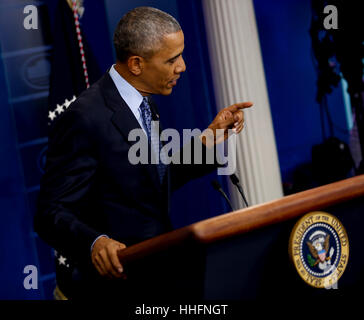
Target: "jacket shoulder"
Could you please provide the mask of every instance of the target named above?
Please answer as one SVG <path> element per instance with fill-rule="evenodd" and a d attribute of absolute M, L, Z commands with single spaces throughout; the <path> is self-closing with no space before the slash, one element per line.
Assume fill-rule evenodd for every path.
<path fill-rule="evenodd" d="M 97 82 L 81 93 L 76 99 L 69 107 L 69 109 L 81 114 L 86 115 L 98 114 L 104 112 L 105 112 L 106 106 L 104 96 L 103 96 L 101 87 L 99 82 Z"/>
<path fill-rule="evenodd" d="M 101 79 L 84 91 L 70 104 L 68 108 L 64 113 L 56 122 L 61 122 L 65 119 L 69 118 L 69 114 L 73 114 L 83 122 L 91 126 L 94 126 L 101 122 L 105 121 L 105 119 L 109 119 L 112 113 L 112 111 L 107 107 L 106 102 L 102 91 Z"/>

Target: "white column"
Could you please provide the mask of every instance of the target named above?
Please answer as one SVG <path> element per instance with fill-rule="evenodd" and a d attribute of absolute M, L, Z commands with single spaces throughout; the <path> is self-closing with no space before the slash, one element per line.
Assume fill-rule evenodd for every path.
<path fill-rule="evenodd" d="M 246 126 L 237 139 L 237 168 L 236 173 L 240 180 L 245 191 L 250 205 L 258 204 L 278 198 L 283 196 L 279 165 L 273 128 L 263 66 L 252 0 L 203 0 L 203 5 L 211 64 L 217 105 L 222 108 L 236 102 L 249 101 L 254 102 L 254 107 L 245 110 L 245 122 Z M 230 184 L 230 192 L 235 208 L 243 208 L 243 202 L 235 187 Z"/>

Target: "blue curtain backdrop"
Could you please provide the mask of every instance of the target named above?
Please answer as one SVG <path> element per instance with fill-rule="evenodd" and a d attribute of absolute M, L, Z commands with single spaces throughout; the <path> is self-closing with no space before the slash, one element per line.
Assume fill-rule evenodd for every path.
<path fill-rule="evenodd" d="M 291 183 L 296 169 L 308 165 L 311 161 L 311 150 L 312 146 L 323 142 L 323 137 L 321 129 L 320 108 L 316 100 L 316 86 L 317 76 L 309 31 L 311 22 L 311 0 L 277 0 L 273 1 L 267 0 L 253 0 L 258 29 L 273 122 L 283 183 Z M 334 135 L 347 143 L 350 136 L 345 105 L 342 88 L 339 84 L 328 97 L 329 108 L 334 124 Z M 328 124 L 326 119 L 326 129 Z M 327 129 L 326 134 L 330 134 Z"/>

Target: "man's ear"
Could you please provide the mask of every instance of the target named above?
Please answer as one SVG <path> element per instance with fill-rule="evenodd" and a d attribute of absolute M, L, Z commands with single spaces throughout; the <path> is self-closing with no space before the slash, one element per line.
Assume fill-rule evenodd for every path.
<path fill-rule="evenodd" d="M 127 62 L 129 70 L 133 75 L 137 76 L 141 74 L 143 69 L 144 64 L 144 60 L 142 57 L 138 56 L 130 56 Z"/>

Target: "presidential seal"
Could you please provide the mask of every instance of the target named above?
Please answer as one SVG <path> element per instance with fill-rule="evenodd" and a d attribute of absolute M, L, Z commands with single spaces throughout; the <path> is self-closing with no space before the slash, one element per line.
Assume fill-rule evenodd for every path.
<path fill-rule="evenodd" d="M 301 278 L 309 285 L 318 288 L 333 288 L 343 273 L 347 265 L 349 256 L 349 243 L 347 234 L 345 228 L 335 216 L 325 212 L 313 212 L 305 215 L 296 223 L 291 234 L 289 242 L 289 254 L 296 269 Z"/>

